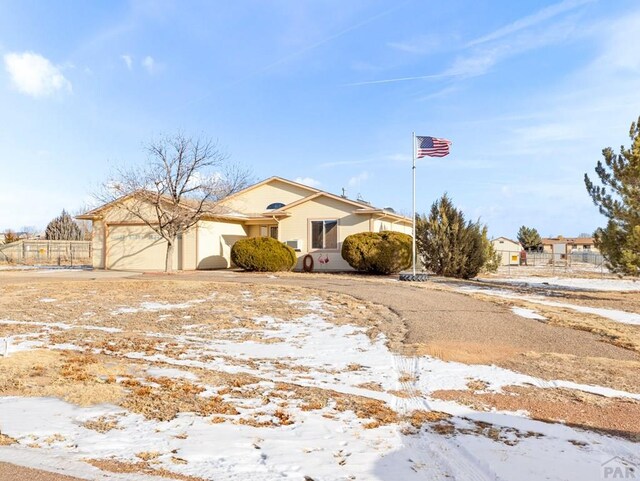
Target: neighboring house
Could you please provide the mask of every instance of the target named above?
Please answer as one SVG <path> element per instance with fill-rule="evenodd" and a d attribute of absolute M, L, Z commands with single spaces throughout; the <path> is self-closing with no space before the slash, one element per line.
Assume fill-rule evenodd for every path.
<path fill-rule="evenodd" d="M 248 237 L 270 236 L 293 247 L 298 255 L 297 269 L 301 269 L 303 257 L 309 253 L 314 258 L 314 270 L 339 271 L 352 269 L 341 256 L 342 241 L 349 235 L 360 232 L 378 232 L 384 230 L 392 230 L 411 234 L 412 220 L 385 209 L 377 209 L 366 203 L 335 195 L 279 177 L 271 177 L 228 197 L 179 238 L 174 253 L 174 266 L 182 270 L 231 268 L 230 249 L 237 240 Z M 166 242 L 149 227 L 122 207 L 127 197 L 78 216 L 79 219 L 92 221 L 93 263 L 94 268 L 129 270 L 165 270 Z M 150 205 L 149 219 L 155 218 Z"/>
<path fill-rule="evenodd" d="M 522 250 L 521 244 L 517 241 L 504 237 L 499 237 L 492 240 L 491 241 L 496 251 L 501 257 L 501 265 L 519 265 L 520 261 L 520 254 Z"/>
<path fill-rule="evenodd" d="M 551 238 L 542 238 L 543 251 L 547 253 L 551 253 L 560 249 L 564 249 L 562 253 L 580 252 L 599 253 L 599 251 L 595 246 L 593 237 L 586 237 L 568 238 L 561 236 Z"/>

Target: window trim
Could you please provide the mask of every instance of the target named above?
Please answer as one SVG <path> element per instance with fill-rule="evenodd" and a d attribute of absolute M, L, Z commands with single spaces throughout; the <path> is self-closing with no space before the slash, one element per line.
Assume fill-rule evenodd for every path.
<path fill-rule="evenodd" d="M 307 241 L 308 248 L 308 252 L 339 252 L 341 243 L 340 238 L 340 219 L 335 217 L 329 217 L 325 218 L 308 218 Z M 336 248 L 313 248 L 313 240 L 312 223 L 315 222 L 336 222 Z M 325 244 L 324 239 L 323 237 L 323 244 Z"/>

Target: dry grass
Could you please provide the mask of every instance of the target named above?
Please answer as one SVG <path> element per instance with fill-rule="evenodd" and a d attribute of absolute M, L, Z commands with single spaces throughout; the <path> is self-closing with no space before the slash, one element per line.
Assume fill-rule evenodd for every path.
<path fill-rule="evenodd" d="M 127 462 L 111 459 L 89 459 L 85 462 L 101 470 L 114 473 L 141 474 L 161 477 L 173 480 L 186 481 L 208 481 L 203 478 L 181 474 L 161 468 L 152 467 L 149 462 L 143 461 L 135 463 Z"/>
<path fill-rule="evenodd" d="M 423 424 L 430 423 L 434 423 L 449 419 L 451 417 L 449 414 L 437 411 L 430 411 L 418 410 L 410 413 L 407 420 L 410 424 L 416 428 L 420 428 Z"/>
<path fill-rule="evenodd" d="M 207 416 L 215 414 L 235 415 L 239 413 L 233 405 L 223 401 L 220 396 L 204 397 L 198 395 L 205 391 L 203 387 L 183 379 L 161 378 L 152 378 L 151 380 L 158 385 L 146 385 L 134 386 L 122 403 L 121 406 L 133 412 L 141 414 L 147 418 L 165 421 L 173 419 L 180 412 L 194 412 L 203 416 Z"/>
<path fill-rule="evenodd" d="M 502 367 L 543 379 L 569 379 L 579 383 L 597 385 L 630 392 L 638 392 L 640 385 L 640 361 L 627 361 L 604 358 L 586 358 L 572 355 L 551 353 L 535 353 L 531 352 L 521 354 L 510 359 L 499 363 Z"/>
<path fill-rule="evenodd" d="M 225 363 L 251 369 L 259 368 L 260 359 L 245 360 L 216 354 L 212 357 L 201 351 L 202 342 L 225 339 L 236 342 L 250 341 L 271 343 L 285 340 L 263 336 L 264 322 L 255 319 L 259 313 L 267 313 L 274 318 L 293 319 L 309 314 L 308 302 L 323 299 L 323 317 L 330 322 L 367 327 L 372 338 L 391 327 L 399 318 L 385 308 L 347 296 L 291 287 L 251 286 L 202 282 L 151 280 L 119 280 L 115 282 L 70 281 L 62 283 L 40 282 L 33 286 L 18 283 L 2 285 L 3 294 L 0 298 L 0 317 L 23 321 L 27 324 L 2 326 L 7 334 L 36 333 L 48 344 L 74 344 L 85 352 L 39 350 L 16 353 L 0 363 L 0 393 L 5 395 L 52 396 L 83 406 L 106 402 L 116 404 L 150 419 L 169 420 L 184 411 L 211 417 L 212 422 L 227 421 L 253 423 L 264 414 L 258 409 L 239 416 L 235 404 L 244 399 L 292 399 L 302 410 L 319 410 L 323 409 L 354 410 L 357 416 L 370 422 L 370 427 L 394 421 L 393 413 L 383 403 L 365 398 L 287 384 L 278 385 L 275 389 L 258 385 L 261 379 L 251 375 L 226 373 L 190 367 L 181 368 L 198 376 L 198 383 L 183 379 L 153 378 L 145 374 L 149 362 L 123 358 L 132 352 L 150 356 L 160 353 L 174 359 L 192 358 L 204 362 L 223 359 Z M 85 422 L 86 428 L 102 432 L 118 428 L 117 418 L 102 417 Z M 286 425 L 293 422 L 285 403 L 271 415 L 271 425 Z M 285 358 L 271 363 L 275 369 L 304 373 L 309 371 L 308 367 L 294 365 Z M 170 310 L 141 310 L 144 301 L 178 305 Z M 71 325 L 71 330 L 29 324 L 33 320 Z M 86 328 L 91 326 L 120 328 L 123 332 L 109 332 Z M 212 388 L 217 395 L 203 397 L 204 386 Z M 353 371 L 363 370 L 363 366 L 354 363 L 347 368 Z M 372 383 L 365 388 L 381 391 L 382 386 Z M 42 298 L 53 298 L 55 302 L 41 303 Z M 199 342 L 185 340 L 185 334 Z M 158 335 L 150 338 L 149 331 Z"/>
<path fill-rule="evenodd" d="M 17 440 L 9 436 L 2 433 L 0 433 L 0 446 L 7 446 L 15 444 L 19 443 L 18 442 Z"/>
<path fill-rule="evenodd" d="M 42 350 L 16 353 L 0 361 L 0 395 L 55 396 L 80 405 L 109 402 L 154 420 L 171 420 L 180 413 L 191 412 L 208 417 L 212 423 L 228 422 L 274 429 L 294 423 L 293 410 L 316 411 L 327 417 L 337 417 L 338 412 L 353 412 L 366 429 L 402 422 L 406 435 L 426 428 L 445 436 L 457 430 L 444 413 L 418 411 L 405 416 L 399 415 L 382 401 L 288 383 L 266 383 L 259 377 L 247 374 L 229 374 L 208 369 L 180 366 L 181 370 L 195 374 L 197 381 L 178 378 L 152 377 L 147 374 L 148 366 L 175 367 L 158 361 L 128 359 L 124 356 L 133 352 L 149 356 L 162 354 L 174 359 L 206 361 L 224 360 L 225 364 L 248 369 L 258 369 L 261 359 L 245 360 L 202 351 L 207 342 L 217 340 L 265 342 L 284 342 L 278 338 L 267 338 L 262 335 L 265 325 L 255 317 L 264 314 L 289 321 L 311 313 L 306 302 L 322 298 L 325 319 L 332 323 L 364 326 L 371 339 L 384 332 L 391 339 L 398 337 L 400 319 L 388 309 L 347 296 L 291 287 L 253 286 L 202 282 L 153 280 L 119 280 L 115 282 L 77 282 L 0 285 L 0 318 L 30 321 L 62 322 L 75 326 L 68 330 L 32 325 L 0 325 L 0 335 L 38 333 L 48 343 L 70 343 L 85 349 L 83 353 Z M 186 477 L 152 466 L 162 459 L 177 464 L 187 463 L 184 459 L 156 452 L 138 453 L 139 462 L 129 463 L 113 460 L 90 460 L 93 465 L 107 471 L 146 474 L 193 481 L 199 478 Z M 581 377 L 580 359 L 556 358 L 531 353 L 517 359 L 517 366 L 555 378 Z M 640 383 L 638 365 L 602 360 L 598 365 L 603 384 L 619 388 L 619 370 L 632 371 L 623 381 L 627 390 L 634 391 Z M 504 398 L 482 398 L 486 384 L 471 380 L 468 387 L 474 392 L 450 394 L 465 403 L 464 396 L 475 396 L 482 409 L 508 404 Z M 507 443 L 527 434 L 477 424 L 469 432 Z M 117 417 L 103 416 L 86 422 L 83 427 L 100 432 L 118 429 Z M 159 302 L 185 305 L 171 310 L 124 312 L 120 308 L 140 308 L 142 302 Z M 303 374 L 310 368 L 294 365 L 289 358 L 270 363 L 275 369 Z M 485 350 L 501 350 L 495 342 L 485 346 L 467 345 L 470 356 Z M 431 346 L 417 346 L 416 351 L 427 350 L 446 355 L 448 346 L 442 344 Z M 628 405 L 610 404 L 601 406 L 623 416 Z M 567 321 L 571 313 L 559 312 L 557 322 L 574 322 L 586 327 L 585 320 Z M 116 333 L 85 329 L 89 326 L 115 327 L 124 330 Z M 383 392 L 380 383 L 370 382 L 357 387 Z M 401 381 L 407 383 L 416 381 L 410 374 L 402 374 Z M 412 393 L 401 390 L 390 393 L 402 397 L 410 397 Z M 347 369 L 357 372 L 365 368 L 354 362 Z M 504 362 L 514 362 L 514 352 L 506 352 Z M 42 304 L 39 298 L 54 297 L 56 302 Z M 254 400 L 262 400 L 262 406 L 244 407 Z M 593 406 L 591 398 L 579 401 Z M 620 339 L 629 332 L 617 332 Z M 515 399 L 526 396 L 509 393 Z M 207 298 L 207 302 L 190 302 Z"/>
<path fill-rule="evenodd" d="M 631 399 L 609 398 L 579 391 L 564 389 L 547 389 L 532 387 L 513 386 L 504 388 L 502 393 L 475 393 L 467 391 L 438 391 L 431 394 L 434 398 L 455 401 L 469 406 L 474 409 L 487 411 L 493 409 L 511 411 L 526 410 L 532 418 L 546 422 L 562 422 L 576 427 L 624 437 L 633 441 L 640 442 L 640 427 L 636 421 L 640 416 L 640 402 Z"/>
<path fill-rule="evenodd" d="M 380 383 L 371 381 L 373 382 L 368 382 L 359 384 L 355 387 L 366 389 L 379 392 L 383 392 L 384 390 L 383 386 Z"/>
<path fill-rule="evenodd" d="M 101 433 L 105 433 L 112 430 L 117 429 L 122 429 L 118 422 L 118 418 L 115 416 L 100 416 L 100 417 L 86 421 L 82 426 L 87 429 L 93 430 Z"/>
<path fill-rule="evenodd" d="M 509 307 L 522 307 L 533 310 L 545 317 L 548 324 L 590 332 L 600 337 L 603 341 L 619 347 L 640 353 L 640 327 L 613 321 L 594 314 L 583 313 L 567 308 L 544 305 L 522 299 L 507 299 L 480 293 L 474 293 L 470 295 L 481 300 Z M 560 300 L 555 295 L 551 300 L 555 302 L 572 304 L 583 306 L 623 310 L 640 313 L 640 301 L 634 299 L 640 296 L 636 293 L 609 293 L 576 293 L 563 291 L 558 293 Z M 619 301 L 619 297 L 627 300 L 626 307 L 615 303 Z M 609 302 L 603 302 L 601 298 L 607 298 Z M 513 288 L 514 292 L 519 292 L 518 288 Z M 633 297 L 633 302 L 628 298 Z"/>
<path fill-rule="evenodd" d="M 185 325 L 198 325 L 190 330 L 199 333 L 212 333 L 237 328 L 259 331 L 264 327 L 253 320 L 257 312 L 265 312 L 274 318 L 292 319 L 309 313 L 306 302 L 323 298 L 326 311 L 322 315 L 336 324 L 351 324 L 367 327 L 374 338 L 380 332 L 392 332 L 391 324 L 399 322 L 397 317 L 384 307 L 344 295 L 294 287 L 279 287 L 224 283 L 154 280 L 119 280 L 112 282 L 67 281 L 62 283 L 40 282 L 33 286 L 17 283 L 3 284 L 0 299 L 0 318 L 24 321 L 62 322 L 79 326 L 91 325 L 121 328 L 129 333 L 152 332 L 181 334 Z M 183 306 L 170 310 L 145 310 L 140 308 L 143 302 L 158 302 Z M 10 333 L 18 329 L 28 332 L 24 327 L 8 326 Z M 55 302 L 41 303 L 42 298 L 54 298 Z M 123 308 L 139 309 L 135 312 L 123 312 Z M 252 335 L 236 333 L 237 339 Z M 82 333 L 98 335 L 96 330 Z M 258 336 L 251 339 L 266 341 Z M 241 293 L 250 291 L 248 297 Z"/>
<path fill-rule="evenodd" d="M 399 382 L 404 383 L 411 383 L 416 382 L 417 379 L 416 379 L 414 375 L 407 373 L 402 373 L 399 377 Z"/>
<path fill-rule="evenodd" d="M 117 403 L 124 394 L 122 387 L 115 383 L 115 374 L 124 373 L 125 368 L 120 364 L 99 362 L 97 356 L 79 354 L 72 352 L 39 350 L 16 352 L 8 357 L 0 359 L 0 394 L 6 396 L 13 395 L 35 397 L 57 397 L 81 406 L 85 406 L 102 403 Z"/>
<path fill-rule="evenodd" d="M 135 454 L 135 456 L 144 461 L 150 461 L 155 460 L 162 455 L 160 454 L 162 453 L 155 451 L 151 452 L 147 451 L 148 452 L 140 452 Z"/>
<path fill-rule="evenodd" d="M 359 418 L 367 421 L 363 426 L 368 429 L 376 428 L 385 425 L 398 423 L 400 419 L 399 415 L 386 404 L 382 401 L 368 398 L 362 398 L 353 396 L 341 395 L 335 399 L 336 403 L 335 408 L 338 411 L 352 411 Z"/>
<path fill-rule="evenodd" d="M 487 389 L 488 385 L 489 384 L 484 381 L 473 379 L 475 380 L 471 380 L 467 383 L 467 387 L 472 391 L 483 391 Z"/>

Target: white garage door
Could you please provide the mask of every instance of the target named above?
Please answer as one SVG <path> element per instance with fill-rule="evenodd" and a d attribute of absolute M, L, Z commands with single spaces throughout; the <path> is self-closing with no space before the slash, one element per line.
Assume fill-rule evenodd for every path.
<path fill-rule="evenodd" d="M 119 270 L 165 270 L 166 242 L 150 228 L 143 226 L 110 226 L 107 241 L 107 268 Z M 177 267 L 174 259 L 174 268 Z"/>

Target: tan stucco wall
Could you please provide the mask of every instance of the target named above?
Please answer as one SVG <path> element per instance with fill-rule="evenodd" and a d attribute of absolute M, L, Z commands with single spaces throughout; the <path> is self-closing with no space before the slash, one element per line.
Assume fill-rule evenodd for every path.
<path fill-rule="evenodd" d="M 106 265 L 107 269 L 124 270 L 163 270 L 165 266 L 166 242 L 148 226 L 114 225 L 109 227 L 107 237 L 107 256 Z M 178 248 L 174 249 L 173 264 L 174 268 L 178 268 Z"/>
<path fill-rule="evenodd" d="M 123 208 L 116 205 L 105 211 L 103 219 L 93 221 L 93 267 L 122 270 L 165 270 L 166 242 L 148 226 L 144 225 L 140 219 Z M 173 269 L 195 269 L 196 264 L 195 247 L 196 241 L 195 230 L 193 228 L 182 236 L 177 242 L 174 249 L 173 264 Z M 143 211 L 148 218 L 153 219 L 156 211 L 150 206 Z"/>
<path fill-rule="evenodd" d="M 391 231 L 400 232 L 410 235 L 412 235 L 412 227 L 410 224 L 397 222 L 395 219 L 385 218 L 378 218 L 381 216 L 374 216 L 373 225 L 373 232 Z"/>
<path fill-rule="evenodd" d="M 183 235 L 181 249 L 181 260 L 179 266 L 181 270 L 195 270 L 197 265 L 196 248 L 196 227 L 194 226 L 185 233 Z"/>
<path fill-rule="evenodd" d="M 289 204 L 313 194 L 313 191 L 277 180 L 271 182 L 242 193 L 223 202 L 223 204 L 235 210 L 245 213 L 258 213 L 266 211 L 266 207 L 273 203 L 278 202 Z"/>
<path fill-rule="evenodd" d="M 349 235 L 360 232 L 366 232 L 370 230 L 370 216 L 353 214 L 354 206 L 326 197 L 319 197 L 286 210 L 291 213 L 291 217 L 282 220 L 279 225 L 279 236 L 281 241 L 302 240 L 302 250 L 297 253 L 299 258 L 296 269 L 302 269 L 302 257 L 309 253 L 314 257 L 314 270 L 351 270 L 351 268 L 341 255 L 342 241 Z M 336 250 L 310 250 L 311 239 L 310 226 L 310 220 L 334 220 L 338 220 L 338 245 Z M 319 261 L 320 257 L 324 260 L 328 258 L 328 262 L 323 264 Z"/>
<path fill-rule="evenodd" d="M 92 264 L 94 268 L 104 268 L 103 258 L 104 234 L 104 224 L 101 220 L 93 221 L 92 230 L 92 252 L 93 260 Z"/>
<path fill-rule="evenodd" d="M 251 225 L 246 227 L 248 237 L 259 237 L 260 235 L 260 225 Z"/>
<path fill-rule="evenodd" d="M 197 251 L 198 261 L 195 268 L 200 269 L 218 269 L 231 267 L 230 252 L 233 245 L 237 240 L 248 236 L 246 229 L 239 223 L 232 223 L 208 221 L 201 221 L 198 225 L 198 247 Z"/>

